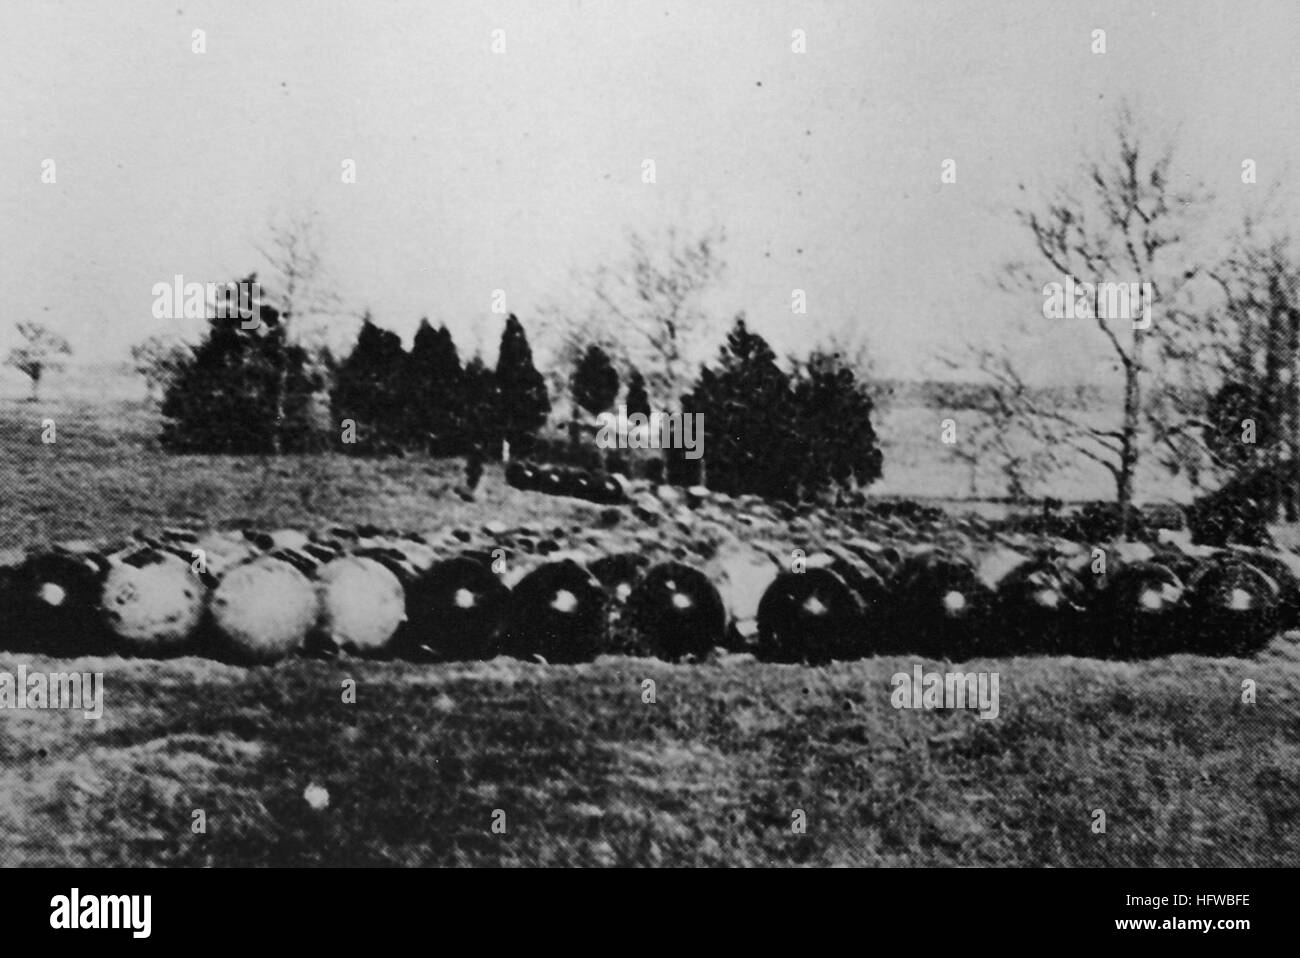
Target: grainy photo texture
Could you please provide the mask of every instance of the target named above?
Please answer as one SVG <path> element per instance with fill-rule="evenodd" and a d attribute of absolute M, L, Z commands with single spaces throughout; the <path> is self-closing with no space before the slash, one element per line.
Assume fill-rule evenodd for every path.
<path fill-rule="evenodd" d="M 11 866 L 1277 866 L 1300 862 L 1300 237 L 1294 4 L 949 2 L 281 2 L 9 3 L 0 33 L 0 865 Z"/>

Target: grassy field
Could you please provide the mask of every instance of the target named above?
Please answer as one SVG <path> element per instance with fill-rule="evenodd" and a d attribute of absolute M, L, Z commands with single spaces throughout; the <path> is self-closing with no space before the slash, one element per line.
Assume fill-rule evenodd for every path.
<path fill-rule="evenodd" d="M 46 403 L 0 402 L 0 536 L 6 544 L 19 546 L 86 537 L 118 537 L 140 527 L 151 529 L 174 523 L 250 524 L 266 527 L 307 527 L 334 523 L 366 523 L 411 530 L 480 523 L 504 510 L 523 515 L 537 503 L 503 484 L 498 467 L 491 470 L 479 502 L 467 505 L 450 492 L 463 478 L 463 462 L 422 457 L 367 459 L 339 455 L 258 457 L 164 455 L 155 447 L 160 419 L 141 402 L 123 402 L 104 407 L 85 401 L 58 400 Z M 597 510 L 570 502 L 564 513 L 589 522 Z M 42 443 L 42 421 L 54 421 L 56 442 Z"/>
<path fill-rule="evenodd" d="M 498 661 L 433 667 L 303 662 L 245 671 L 191 658 L 163 664 L 112 659 L 29 663 L 29 668 L 105 671 L 105 718 L 89 722 L 78 712 L 6 713 L 0 743 L 0 860 L 7 864 L 358 865 L 473 865 L 770 864 L 1122 866 L 1293 865 L 1300 855 L 1300 672 L 1280 651 L 1256 662 L 1180 657 L 1136 665 L 1022 658 L 970 664 L 1002 675 L 1002 714 L 987 722 L 966 711 L 896 711 L 889 706 L 890 675 L 912 669 L 912 660 L 878 659 L 817 669 L 735 662 L 692 666 L 620 658 L 570 668 Z M 1240 705 L 1240 682 L 1249 676 L 1261 685 L 1258 705 Z M 328 793 L 327 806 L 313 809 L 304 796 L 312 785 Z M 342 703 L 343 679 L 357 680 L 356 704 Z M 656 704 L 641 701 L 645 679 L 656 682 Z M 1096 808 L 1107 815 L 1104 835 L 1091 831 Z M 206 833 L 192 832 L 195 809 L 205 813 Z M 504 811 L 505 834 L 492 832 L 494 810 Z M 792 815 L 805 812 L 807 833 L 795 834 Z"/>
<path fill-rule="evenodd" d="M 572 668 L 506 661 L 444 666 L 304 661 L 248 670 L 196 659 L 58 661 L 0 655 L 0 669 L 105 672 L 105 716 L 96 723 L 76 712 L 0 711 L 0 864 L 27 864 L 721 864 L 1290 865 L 1300 858 L 1300 655 L 1281 637 L 1256 661 L 1179 657 L 1134 664 L 1068 659 L 1001 659 L 963 665 L 1001 676 L 1001 715 L 983 722 L 971 712 L 894 710 L 889 678 L 915 660 L 880 658 L 813 670 L 732 660 L 693 666 L 618 657 Z M 449 495 L 459 464 L 419 459 L 165 457 L 152 447 L 156 419 L 137 399 L 103 404 L 65 395 L 44 403 L 5 402 L 0 408 L 0 541 L 9 548 L 192 521 L 292 526 L 363 522 L 412 530 L 546 519 L 575 529 L 592 526 L 595 507 L 516 492 L 490 471 L 474 504 Z M 303 796 L 310 785 L 326 790 L 329 804 L 315 809 Z M 1241 705 L 1241 682 L 1258 682 L 1258 703 Z M 41 421 L 56 421 L 57 442 L 41 444 Z M 357 680 L 356 704 L 342 702 L 343 679 Z M 645 679 L 656 682 L 657 703 L 641 702 Z M 807 815 L 806 835 L 790 827 L 797 808 Z M 1107 815 L 1104 835 L 1091 831 L 1096 808 Z M 191 831 L 196 809 L 206 816 L 206 833 Z M 505 813 L 505 834 L 491 831 L 497 809 Z"/>
<path fill-rule="evenodd" d="M 11 546 L 79 538 L 123 535 L 136 528 L 187 522 L 283 526 L 362 522 L 410 530 L 484 521 L 492 517 L 523 520 L 539 509 L 579 523 L 592 521 L 597 511 L 581 504 L 521 495 L 500 482 L 500 469 L 491 466 L 480 502 L 468 506 L 450 493 L 462 479 L 462 463 L 419 457 L 373 460 L 338 455 L 269 457 L 169 456 L 155 448 L 160 419 L 143 400 L 122 399 L 105 406 L 88 398 L 62 398 L 36 403 L 0 398 L 0 541 Z M 970 493 L 969 470 L 951 462 L 924 409 L 891 410 L 885 431 L 886 474 L 872 492 L 959 502 Z M 1106 478 L 1084 472 L 1058 490 L 1073 499 L 1110 497 Z M 988 470 L 978 482 L 984 494 L 1003 494 Z M 56 442 L 42 443 L 43 422 L 54 422 Z"/>

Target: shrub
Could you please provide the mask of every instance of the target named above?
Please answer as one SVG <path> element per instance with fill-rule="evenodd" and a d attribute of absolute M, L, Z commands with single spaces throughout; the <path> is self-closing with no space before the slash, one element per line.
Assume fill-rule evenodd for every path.
<path fill-rule="evenodd" d="M 599 346 L 590 345 L 575 368 L 571 383 L 572 396 L 576 404 L 594 416 L 611 408 L 618 394 L 619 384 L 618 374 L 609 357 Z"/>

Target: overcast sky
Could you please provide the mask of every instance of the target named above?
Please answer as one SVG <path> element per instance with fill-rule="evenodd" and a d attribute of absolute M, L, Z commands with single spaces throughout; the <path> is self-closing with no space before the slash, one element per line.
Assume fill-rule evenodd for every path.
<path fill-rule="evenodd" d="M 327 270 L 343 301 L 408 337 L 422 314 L 451 326 L 463 353 L 494 350 L 502 319 L 489 311 L 497 287 L 529 329 L 542 305 L 572 300 L 572 271 L 620 260 L 626 232 L 725 227 L 728 282 L 717 296 L 722 326 L 739 310 L 783 353 L 850 326 L 869 342 L 884 374 L 926 373 L 932 353 L 966 338 L 1005 336 L 1007 309 L 1041 309 L 1041 294 L 1011 305 L 988 290 L 990 276 L 1023 242 L 1009 213 L 1017 183 L 1067 182 L 1103 140 L 1120 99 L 1130 98 L 1153 132 L 1178 132 L 1177 177 L 1213 188 L 1224 210 L 1205 229 L 1223 232 L 1252 188 L 1240 184 L 1241 160 L 1256 159 L 1261 184 L 1293 173 L 1300 144 L 1300 114 L 1295 105 L 1300 5 L 1286 2 L 788 2 L 721 0 L 714 2 L 228 2 L 7 2 L 0 11 L 0 298 L 6 305 L 0 349 L 13 342 L 12 320 L 40 317 L 69 337 L 81 357 L 120 359 L 134 340 L 181 324 L 151 316 L 154 282 L 226 280 L 256 268 L 270 219 L 317 209 Z M 1037 365 L 1045 376 L 1088 375 L 1088 350 L 1044 347 Z M 807 290 L 808 315 L 791 315 L 791 289 Z M 939 182 L 944 159 L 957 160 L 957 183 Z M 1092 30 L 1106 30 L 1107 53 L 1092 54 Z M 655 160 L 657 183 L 642 183 L 642 160 Z M 356 183 L 340 182 L 343 160 L 356 161 Z M 55 160 L 56 183 L 41 183 L 43 160 Z M 206 53 L 191 52 L 193 30 L 206 31 Z M 792 31 L 805 31 L 807 53 L 792 52 Z M 505 53 L 492 53 L 492 30 L 504 30 Z"/>

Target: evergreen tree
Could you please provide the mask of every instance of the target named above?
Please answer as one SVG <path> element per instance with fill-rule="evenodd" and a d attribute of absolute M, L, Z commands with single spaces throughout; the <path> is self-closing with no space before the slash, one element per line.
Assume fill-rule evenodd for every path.
<path fill-rule="evenodd" d="M 263 303 L 258 311 L 261 322 L 249 330 L 236 312 L 210 318 L 208 333 L 189 358 L 180 363 L 167 386 L 161 407 L 165 422 L 160 438 L 165 448 L 181 452 L 240 454 L 303 451 L 314 447 L 318 438 L 313 419 L 313 395 L 323 384 L 310 370 L 306 350 L 289 342 L 278 309 Z M 255 283 L 255 273 L 240 282 Z M 277 418 L 277 409 L 283 409 L 283 418 Z"/>
<path fill-rule="evenodd" d="M 1206 447 L 1233 476 L 1246 475 L 1276 456 L 1281 444 L 1281 437 L 1274 425 L 1279 420 L 1267 390 L 1254 385 L 1231 381 L 1219 388 L 1206 403 L 1206 418 L 1210 425 L 1205 431 Z M 1253 442 L 1242 442 L 1247 420 L 1254 425 Z"/>
<path fill-rule="evenodd" d="M 797 372 L 793 392 L 794 433 L 794 456 L 790 464 L 791 472 L 797 475 L 803 494 L 812 494 L 832 486 L 867 485 L 881 476 L 882 456 L 871 420 L 873 404 L 868 387 L 838 353 L 815 351 Z"/>
<path fill-rule="evenodd" d="M 571 390 L 575 403 L 593 416 L 610 409 L 618 395 L 619 381 L 618 373 L 606 352 L 597 345 L 590 345 L 578 362 L 571 381 Z"/>
<path fill-rule="evenodd" d="M 407 358 L 398 335 L 375 325 L 366 312 L 354 349 L 339 366 L 331 399 L 332 414 L 337 423 L 349 418 L 356 423 L 356 443 L 351 448 L 357 451 L 372 452 L 388 451 L 403 444 L 403 373 Z"/>
<path fill-rule="evenodd" d="M 793 443 L 792 391 L 789 377 L 778 366 L 774 352 L 762 337 L 748 331 L 743 317 L 738 317 L 720 352 L 716 369 L 703 368 L 694 391 L 683 399 L 682 414 L 702 414 L 708 485 L 729 494 L 752 493 L 773 498 L 795 498 L 798 489 L 797 476 L 791 473 L 791 450 Z M 677 457 L 668 458 L 671 479 Z"/>
<path fill-rule="evenodd" d="M 466 427 L 464 372 L 452 336 L 444 324 L 435 329 L 423 318 L 416 333 L 406 365 L 404 381 L 406 411 L 405 428 L 412 444 L 441 456 L 460 454 L 465 447 Z"/>
<path fill-rule="evenodd" d="M 515 314 L 508 317 L 502 336 L 496 371 L 496 378 L 500 436 L 510 443 L 512 451 L 525 455 L 532 447 L 537 433 L 546 422 L 550 409 L 550 402 L 543 377 L 533 363 L 532 351 L 522 326 Z"/>
<path fill-rule="evenodd" d="M 684 400 L 683 413 L 703 413 L 708 485 L 729 494 L 750 493 L 794 501 L 835 486 L 870 484 L 881 476 L 882 458 L 871 418 L 873 407 L 870 390 L 840 354 L 817 350 L 788 377 L 777 365 L 775 354 L 761 337 L 748 331 L 742 319 L 738 319 L 721 351 L 716 367 L 703 369 L 695 391 Z M 668 457 L 669 474 L 680 467 L 676 455 Z"/>
<path fill-rule="evenodd" d="M 502 432 L 499 394 L 497 376 L 483 361 L 480 355 L 476 355 L 465 365 L 462 382 L 463 391 L 462 418 L 464 426 L 464 442 L 467 448 L 489 458 L 500 458 Z"/>

